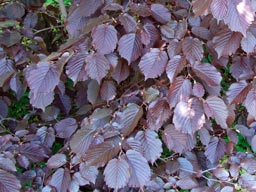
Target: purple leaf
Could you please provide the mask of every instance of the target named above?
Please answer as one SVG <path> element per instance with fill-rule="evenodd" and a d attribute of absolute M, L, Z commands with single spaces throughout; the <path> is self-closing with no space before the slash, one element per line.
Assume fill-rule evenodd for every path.
<path fill-rule="evenodd" d="M 98 83 L 96 82 L 98 81 L 92 80 L 91 80 L 88 85 L 87 94 L 87 98 L 90 103 L 94 104 L 98 101 L 100 94 L 100 87 Z"/>
<path fill-rule="evenodd" d="M 55 128 L 57 135 L 57 137 L 63 138 L 67 139 L 67 138 L 71 137 L 72 134 L 76 131 L 77 127 L 78 127 L 75 119 L 73 118 L 66 118 L 55 124 L 54 128 Z"/>
<path fill-rule="evenodd" d="M 200 83 L 195 83 L 197 84 L 194 84 L 192 91 L 193 95 L 197 97 L 203 97 L 205 93 L 205 89 L 204 88 Z"/>
<path fill-rule="evenodd" d="M 121 57 L 127 60 L 129 64 L 134 61 L 138 59 L 141 56 L 142 52 L 142 46 L 141 41 L 139 35 L 138 35 L 134 33 L 130 33 L 130 34 L 123 35 L 120 39 L 118 43 L 118 51 Z"/>
<path fill-rule="evenodd" d="M 122 25 L 127 33 L 135 32 L 137 27 L 137 23 L 135 19 L 133 18 L 135 17 L 133 17 L 127 13 L 123 13 L 125 14 L 121 14 L 119 17 L 119 20 Z"/>
<path fill-rule="evenodd" d="M 146 131 L 140 131 L 136 133 L 135 139 L 140 141 L 141 143 L 141 147 L 144 153 L 143 154 L 144 157 L 153 164 L 160 156 L 163 151 L 162 147 L 162 143 L 160 139 L 158 137 L 157 133 L 151 130 L 147 129 Z"/>
<path fill-rule="evenodd" d="M 48 183 L 49 185 L 54 187 L 55 188 L 57 192 L 67 192 L 68 190 L 69 185 L 71 181 L 71 178 L 70 173 L 68 169 L 59 168 L 52 176 Z"/>
<path fill-rule="evenodd" d="M 48 127 L 44 126 L 38 129 L 37 130 L 36 135 L 39 136 L 41 143 L 49 147 L 52 147 L 53 143 L 54 145 L 55 139 L 55 132 L 53 128 L 52 127 L 46 128 Z"/>
<path fill-rule="evenodd" d="M 181 131 L 175 129 L 173 125 L 171 124 L 170 124 L 166 126 L 164 132 L 163 139 L 169 150 L 171 150 L 177 153 L 181 154 L 186 151 L 194 147 L 189 146 L 189 145 L 191 138 L 189 134 L 182 133 Z"/>
<path fill-rule="evenodd" d="M 6 30 L 0 34 L 0 44 L 5 45 L 3 46 L 9 47 L 14 46 L 16 44 L 20 43 L 20 41 L 22 37 L 20 33 L 16 31 L 12 31 Z"/>
<path fill-rule="evenodd" d="M 79 16 L 81 17 L 86 16 L 84 17 L 88 17 L 95 13 L 97 9 L 98 9 L 102 6 L 103 2 L 104 1 L 100 0 L 96 2 L 93 0 L 87 0 L 85 1 L 81 1 L 79 5 Z"/>
<path fill-rule="evenodd" d="M 187 60 L 192 64 L 196 61 L 200 61 L 203 57 L 203 49 L 202 44 L 199 39 L 195 38 L 187 37 L 182 41 L 182 48 L 183 52 L 186 57 Z"/>
<path fill-rule="evenodd" d="M 171 59 L 177 55 L 179 55 L 181 52 L 182 47 L 180 46 L 182 45 L 181 42 L 175 39 L 174 39 L 170 41 L 168 46 L 167 48 L 167 52 L 170 59 Z"/>
<path fill-rule="evenodd" d="M 194 26 L 196 27 L 192 27 L 191 32 L 196 36 L 205 40 L 210 40 L 212 36 L 211 32 L 206 28 L 204 27 L 200 27 Z"/>
<path fill-rule="evenodd" d="M 28 28 L 34 28 L 36 25 L 38 21 L 38 15 L 36 13 L 32 12 L 31 12 L 29 13 L 28 13 L 24 19 L 24 26 Z"/>
<path fill-rule="evenodd" d="M 255 118 L 256 118 L 256 89 L 255 84 L 254 86 L 248 93 L 244 102 L 244 106 L 246 107 L 248 113 Z"/>
<path fill-rule="evenodd" d="M 47 162 L 47 167 L 51 169 L 55 169 L 60 167 L 67 163 L 66 155 L 64 154 L 63 154 L 58 153 L 50 157 Z"/>
<path fill-rule="evenodd" d="M 185 66 L 186 62 L 184 57 L 182 57 L 179 55 L 174 55 L 176 56 L 172 57 L 171 58 L 167 64 L 166 68 L 166 72 L 168 77 L 170 81 L 170 83 L 173 83 L 177 75 L 182 71 Z"/>
<path fill-rule="evenodd" d="M 179 130 L 180 130 L 184 133 L 187 133 L 192 135 L 194 132 L 202 128 L 205 122 L 205 118 L 202 104 L 199 100 L 195 98 L 192 98 L 187 101 L 188 102 L 181 101 L 178 103 L 174 111 L 173 121 L 176 129 Z"/>
<path fill-rule="evenodd" d="M 177 181 L 177 186 L 178 186 L 182 189 L 192 189 L 198 186 L 198 185 L 197 181 L 193 178 L 189 177 L 184 177 Z"/>
<path fill-rule="evenodd" d="M 243 0 L 242 2 L 239 0 L 227 0 L 228 2 L 228 10 L 227 14 L 224 19 L 225 24 L 227 24 L 232 31 L 236 31 L 241 33 L 245 36 L 246 36 L 246 32 L 248 28 L 254 19 L 254 14 L 255 12 L 253 8 L 252 4 L 250 0 Z"/>
<path fill-rule="evenodd" d="M 228 171 L 223 168 L 219 167 L 213 170 L 214 177 L 215 176 L 219 179 L 223 181 L 224 181 L 228 180 L 229 176 L 229 175 Z"/>
<path fill-rule="evenodd" d="M 118 64 L 112 73 L 112 78 L 117 81 L 118 85 L 119 84 L 126 79 L 127 79 L 127 76 L 128 78 L 130 72 L 129 72 L 130 70 L 126 62 L 122 61 L 119 63 Z"/>
<path fill-rule="evenodd" d="M 29 91 L 29 95 L 30 103 L 33 107 L 42 109 L 44 111 L 46 106 L 50 105 L 53 102 L 54 98 L 54 94 L 53 92 L 45 93 L 40 92 L 36 93 L 35 93 L 31 91 L 30 93 Z"/>
<path fill-rule="evenodd" d="M 245 173 L 241 175 L 238 181 L 238 183 L 241 187 L 246 189 L 250 191 L 255 191 L 256 187 L 255 186 L 256 179 L 255 175 L 252 175 L 248 173 Z"/>
<path fill-rule="evenodd" d="M 25 13 L 25 10 L 23 6 L 22 5 L 22 4 L 14 2 L 15 3 L 11 3 L 7 4 L 8 5 L 4 8 L 4 12 L 5 11 L 8 18 L 11 19 L 21 19 Z"/>
<path fill-rule="evenodd" d="M 246 81 L 243 80 L 236 83 L 231 84 L 231 85 L 226 93 L 229 104 L 233 104 L 242 103 L 246 97 L 247 94 L 251 88 L 250 85 L 248 85 Z"/>
<path fill-rule="evenodd" d="M 147 23 L 143 26 L 143 29 L 140 36 L 141 36 L 141 41 L 144 45 L 151 46 L 149 45 L 153 46 L 156 41 L 159 40 L 160 36 L 159 37 L 159 32 L 153 24 Z"/>
<path fill-rule="evenodd" d="M 96 183 L 96 179 L 97 179 L 99 173 L 98 169 L 94 166 L 87 166 L 86 163 L 80 163 L 79 170 L 81 171 L 79 172 L 83 178 L 90 182 L 94 184 Z"/>
<path fill-rule="evenodd" d="M 230 68 L 231 75 L 238 81 L 240 80 L 244 80 L 251 79 L 253 77 L 254 73 L 252 69 L 252 63 L 256 62 L 251 57 L 241 56 L 235 56 L 233 57 L 232 58 L 232 64 Z"/>
<path fill-rule="evenodd" d="M 19 192 L 21 188 L 21 184 L 19 180 L 13 175 L 9 173 L 8 172 L 1 169 L 0 170 L 0 191 L 3 192 Z"/>
<path fill-rule="evenodd" d="M 30 89 L 35 95 L 39 93 L 40 94 L 44 93 L 44 94 L 52 92 L 59 83 L 60 79 L 59 78 L 59 74 L 56 68 L 56 66 L 48 62 L 46 62 L 42 61 L 44 62 L 40 62 L 35 66 L 30 66 L 30 68 L 26 74 L 26 79 L 28 83 L 28 85 Z"/>
<path fill-rule="evenodd" d="M 8 59 L 8 60 L 4 58 L 1 58 L 0 61 L 0 87 L 2 87 L 6 81 L 7 80 L 11 77 L 11 75 L 15 73 L 14 67 L 13 65 L 13 61 Z"/>
<path fill-rule="evenodd" d="M 200 142 L 201 140 L 202 144 L 207 146 L 209 144 L 211 137 L 210 133 L 209 132 L 206 128 L 203 127 L 203 128 L 198 131 L 200 138 Z"/>
<path fill-rule="evenodd" d="M 0 155 L 0 168 L 5 170 L 8 171 L 13 171 L 13 172 L 17 171 L 15 166 L 15 162 L 8 158 L 2 157 Z"/>
<path fill-rule="evenodd" d="M 116 87 L 113 81 L 104 81 L 101 86 L 100 93 L 101 97 L 103 100 L 108 102 L 114 99 L 116 95 Z"/>
<path fill-rule="evenodd" d="M 184 79 L 181 75 L 180 77 L 176 78 L 172 84 L 171 85 L 168 94 L 168 101 L 171 108 L 175 107 L 176 104 L 181 101 L 187 101 L 190 95 L 192 90 L 192 86 L 190 81 L 188 79 Z"/>
<path fill-rule="evenodd" d="M 242 39 L 242 35 L 240 33 L 231 31 L 228 29 L 224 29 L 220 31 L 219 31 L 213 39 L 212 41 L 213 43 L 214 48 L 218 55 L 218 59 L 219 58 L 222 56 L 227 56 L 231 55 L 236 52 L 237 49 L 239 48 L 241 39 Z"/>
<path fill-rule="evenodd" d="M 213 114 L 213 116 L 218 124 L 223 128 L 225 129 L 228 128 L 226 121 L 227 121 L 228 115 L 228 110 L 226 105 L 223 100 L 215 96 L 209 96 L 205 101 L 204 105 L 207 105 L 209 107 Z M 209 117 L 209 115 L 205 114 Z"/>
<path fill-rule="evenodd" d="M 171 20 L 171 15 L 169 10 L 168 9 L 168 8 L 161 4 L 152 4 L 151 7 L 151 13 L 153 18 L 157 21 L 163 24 L 164 24 Z"/>
<path fill-rule="evenodd" d="M 105 180 L 107 185 L 112 188 L 117 189 L 122 188 L 126 186 L 129 180 L 130 176 L 130 170 L 129 165 L 125 159 L 113 159 L 109 161 L 104 171 Z"/>
<path fill-rule="evenodd" d="M 210 142 L 208 146 L 206 146 L 206 149 L 204 153 L 207 158 L 211 163 L 215 163 L 219 161 L 222 158 L 226 151 L 226 146 L 225 142 L 222 138 L 214 137 L 213 137 Z"/>
<path fill-rule="evenodd" d="M 96 53 L 95 53 L 86 57 L 86 61 L 87 65 L 85 67 L 86 73 L 87 71 L 88 76 L 95 80 L 100 84 L 101 80 L 107 75 L 108 71 L 110 68 L 110 64 L 106 57 L 103 55 Z"/>
<path fill-rule="evenodd" d="M 88 55 L 89 54 L 84 51 L 81 51 L 76 54 L 74 54 L 68 62 L 66 66 L 66 73 L 68 76 L 74 83 L 75 84 L 79 81 L 84 81 L 88 79 L 88 75 L 85 70 L 85 60 Z"/>
<path fill-rule="evenodd" d="M 88 128 L 89 127 L 84 126 L 73 135 L 70 141 L 70 146 L 72 151 L 77 154 L 81 156 L 85 154 L 92 142 L 93 141 L 93 137 L 95 133 L 95 131 Z"/>
<path fill-rule="evenodd" d="M 218 72 L 216 68 L 212 65 L 208 63 L 204 63 L 196 62 L 192 65 L 192 68 L 195 73 L 198 77 L 204 81 L 209 85 L 212 86 L 219 86 L 222 79 L 220 72 Z"/>
<path fill-rule="evenodd" d="M 142 187 L 147 184 L 146 183 L 150 181 L 151 171 L 147 161 L 139 152 L 133 150 L 129 150 L 126 152 L 126 156 L 130 167 L 131 173 L 131 174 L 128 185 L 131 187 Z"/>
<path fill-rule="evenodd" d="M 8 116 L 8 106 L 5 101 L 4 102 L 1 98 L 0 101 L 0 110 L 1 108 L 0 112 L 1 118 L 4 118 Z"/>
<path fill-rule="evenodd" d="M 152 48 L 149 52 L 142 56 L 139 66 L 140 70 L 141 70 L 145 77 L 145 80 L 149 78 L 155 78 L 159 76 L 164 72 L 168 59 L 168 57 L 165 51 L 161 51 L 161 50 L 156 48 Z"/>
<path fill-rule="evenodd" d="M 193 6 L 193 11 L 195 14 L 195 16 L 208 15 L 209 13 L 210 6 L 212 1 L 199 0 L 195 0 L 195 2 L 194 0 L 192 4 Z"/>
<path fill-rule="evenodd" d="M 111 25 L 101 24 L 103 25 L 99 25 L 92 31 L 92 35 L 93 41 L 91 42 L 95 45 L 94 46 L 98 53 L 103 54 L 108 54 L 114 51 L 116 47 L 118 39 L 117 38 L 117 32 L 115 28 Z"/>
<path fill-rule="evenodd" d="M 120 126 L 121 130 L 120 131 L 123 135 L 124 137 L 129 135 L 136 127 L 139 121 L 143 114 L 143 112 L 142 107 L 138 106 L 138 105 L 133 103 L 129 103 L 128 105 L 121 114 L 120 122 Z"/>
<path fill-rule="evenodd" d="M 256 135 L 254 135 L 251 141 L 251 147 L 254 153 L 255 151 L 256 153 Z"/>
<path fill-rule="evenodd" d="M 228 12 L 228 0 L 212 0 L 211 6 L 210 6 L 213 17 L 215 18 L 219 21 L 224 19 Z"/>
<path fill-rule="evenodd" d="M 151 11 L 149 7 L 146 3 L 142 2 L 140 3 L 136 3 L 130 2 L 130 7 L 132 12 L 139 16 L 146 17 L 151 15 Z"/>
<path fill-rule="evenodd" d="M 256 172 L 256 160 L 253 158 L 248 158 L 244 160 L 241 162 L 241 167 L 249 173 L 251 174 L 255 174 Z"/>
<path fill-rule="evenodd" d="M 244 51 L 248 54 L 253 53 L 255 51 L 256 41 L 256 37 L 249 31 L 247 31 L 246 36 L 247 37 L 243 37 L 243 39 L 241 41 L 241 46 Z"/>
<path fill-rule="evenodd" d="M 19 146 L 19 152 L 20 154 L 25 156 L 33 163 L 39 162 L 44 160 L 44 159 L 48 157 L 48 156 L 45 151 L 43 147 L 43 146 L 36 144 L 30 143 L 26 143 Z"/>

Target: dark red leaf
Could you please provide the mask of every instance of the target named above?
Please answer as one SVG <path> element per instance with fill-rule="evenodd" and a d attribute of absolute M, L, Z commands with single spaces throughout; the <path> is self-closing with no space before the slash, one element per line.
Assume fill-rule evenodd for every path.
<path fill-rule="evenodd" d="M 22 4 L 14 2 L 15 3 L 11 3 L 7 4 L 8 5 L 4 8 L 4 12 L 5 11 L 8 18 L 11 19 L 21 19 L 25 13 L 25 10 L 23 6 L 22 5 Z"/>
<path fill-rule="evenodd" d="M 249 92 L 251 88 L 250 85 L 248 85 L 246 81 L 243 80 L 236 83 L 231 84 L 231 85 L 226 93 L 229 104 L 235 104 L 242 103 L 246 97 L 247 93 Z"/>
<path fill-rule="evenodd" d="M 103 166 L 109 161 L 112 159 L 119 153 L 120 149 L 120 144 L 119 142 L 121 141 L 119 137 L 118 138 L 106 141 L 105 141 L 102 143 L 95 145 L 91 148 L 89 148 L 84 156 L 84 160 L 87 164 L 87 166 L 90 166 L 94 165 L 99 166 Z"/>
<path fill-rule="evenodd" d="M 200 129 L 201 129 L 205 122 L 205 117 L 202 104 L 199 100 L 195 98 L 192 98 L 187 101 L 188 102 L 183 101 L 180 101 L 177 105 L 174 110 L 173 122 L 175 126 L 176 129 L 182 131 L 183 133 L 187 133 L 192 135 L 194 132 Z"/>
<path fill-rule="evenodd" d="M 93 41 L 91 42 L 95 45 L 94 46 L 98 53 L 103 54 L 108 54 L 112 52 L 113 52 L 116 47 L 118 39 L 117 38 L 117 32 L 115 28 L 111 25 L 101 24 L 103 25 L 99 25 L 92 31 L 92 35 Z"/>
<path fill-rule="evenodd" d="M 98 9 L 102 6 L 103 2 L 104 1 L 100 0 L 96 2 L 93 0 L 87 0 L 85 1 L 81 1 L 79 5 L 79 8 L 78 8 L 80 15 L 81 13 L 80 17 L 86 16 L 84 17 L 86 17 L 90 16 L 95 13 L 97 9 Z"/>
<path fill-rule="evenodd" d="M 129 2 L 131 3 L 130 6 L 132 12 L 140 16 L 145 17 L 149 16 L 151 15 L 151 11 L 149 7 L 146 3 L 142 2 L 141 3 L 137 3 Z"/>
<path fill-rule="evenodd" d="M 236 52 L 237 49 L 239 48 L 241 39 L 242 39 L 242 35 L 240 33 L 231 31 L 228 29 L 224 29 L 220 31 L 219 31 L 213 39 L 212 41 L 213 43 L 214 48 L 218 55 L 218 59 L 219 58 L 222 56 L 227 56 L 231 55 Z"/>
<path fill-rule="evenodd" d="M 182 48 L 183 52 L 186 57 L 187 60 L 192 64 L 196 61 L 200 61 L 203 57 L 203 49 L 202 44 L 199 39 L 195 38 L 187 37 L 182 41 Z"/>
<path fill-rule="evenodd" d="M 190 81 L 188 79 L 184 79 L 184 78 L 180 76 L 181 77 L 176 78 L 172 84 L 171 85 L 168 94 L 168 101 L 171 108 L 175 107 L 176 104 L 181 101 L 187 101 L 190 95 L 192 90 L 192 86 Z"/>
<path fill-rule="evenodd" d="M 159 76 L 164 72 L 168 59 L 168 57 L 165 51 L 161 51 L 161 50 L 156 48 L 152 48 L 149 52 L 142 56 L 141 60 L 139 64 L 140 69 L 144 75 L 145 76 L 145 80 L 149 78 L 155 78 Z"/>
<path fill-rule="evenodd" d="M 128 64 L 136 60 L 141 56 L 142 52 L 142 46 L 141 41 L 139 35 L 138 35 L 134 33 L 130 33 L 130 34 L 123 35 L 120 39 L 118 43 L 118 51 L 122 58 L 125 58 L 128 62 Z"/>
<path fill-rule="evenodd" d="M 0 110 L 1 108 L 0 114 L 2 118 L 6 118 L 8 114 L 8 107 L 5 101 L 4 101 L 0 99 Z"/>
<path fill-rule="evenodd" d="M 0 44 L 1 44 L 7 47 L 10 47 L 20 42 L 20 41 L 22 37 L 20 33 L 16 31 L 12 31 L 6 30 L 4 32 L 0 34 Z"/>
<path fill-rule="evenodd" d="M 104 171 L 105 180 L 107 185 L 112 188 L 117 189 L 122 188 L 126 186 L 129 180 L 130 176 L 130 169 L 129 165 L 125 159 L 113 159 L 109 161 Z"/>

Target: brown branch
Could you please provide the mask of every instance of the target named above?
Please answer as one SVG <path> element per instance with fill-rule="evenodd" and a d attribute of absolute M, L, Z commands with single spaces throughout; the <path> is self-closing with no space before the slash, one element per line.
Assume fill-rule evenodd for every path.
<path fill-rule="evenodd" d="M 67 13 L 65 5 L 63 0 L 60 0 L 58 1 L 59 3 L 61 14 L 63 16 L 64 22 L 66 21 L 67 17 Z"/>

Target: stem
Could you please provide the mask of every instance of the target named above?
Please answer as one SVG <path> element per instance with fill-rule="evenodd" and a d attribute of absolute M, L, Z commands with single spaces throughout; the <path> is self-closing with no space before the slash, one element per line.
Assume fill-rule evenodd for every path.
<path fill-rule="evenodd" d="M 57 26 L 53 26 L 45 28 L 38 30 L 35 31 L 34 35 L 35 35 L 42 32 L 56 28 L 60 28 L 64 27 L 64 25 L 61 25 Z"/>
<path fill-rule="evenodd" d="M 67 17 L 67 13 L 65 5 L 63 0 L 60 0 L 58 1 L 59 3 L 61 14 L 63 16 L 64 22 L 66 21 Z"/>

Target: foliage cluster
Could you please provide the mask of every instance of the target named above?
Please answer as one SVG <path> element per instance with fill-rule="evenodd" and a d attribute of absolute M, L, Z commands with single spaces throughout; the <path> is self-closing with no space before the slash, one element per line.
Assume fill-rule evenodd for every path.
<path fill-rule="evenodd" d="M 63 21 L 55 1 L 33 0 L 21 0 L 17 1 L 1 1 L 0 16 L 0 184 L 0 191 L 44 191 L 71 192 L 91 190 L 98 191 L 173 191 L 189 190 L 193 192 L 208 191 L 230 192 L 235 191 L 255 191 L 256 174 L 256 85 L 255 48 L 256 42 L 255 1 L 247 0 L 153 0 L 149 1 L 129 0 L 81 0 L 65 1 L 68 11 L 67 21 Z"/>

